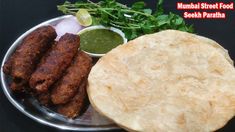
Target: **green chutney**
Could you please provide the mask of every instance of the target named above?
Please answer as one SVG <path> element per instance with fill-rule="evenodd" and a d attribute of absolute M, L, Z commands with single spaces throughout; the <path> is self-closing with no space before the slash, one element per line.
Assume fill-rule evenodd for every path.
<path fill-rule="evenodd" d="M 123 44 L 124 40 L 123 40 L 122 36 L 121 36 L 117 33 L 113 31 L 106 29 L 92 29 L 94 30 L 89 30 L 84 32 L 80 34 L 80 43 L 81 49 L 87 52 L 91 53 L 100 54 L 104 54 L 121 44 Z"/>

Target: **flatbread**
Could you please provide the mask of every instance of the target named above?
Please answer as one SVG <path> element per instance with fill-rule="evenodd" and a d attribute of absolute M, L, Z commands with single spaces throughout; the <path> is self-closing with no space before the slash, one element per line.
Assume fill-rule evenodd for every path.
<path fill-rule="evenodd" d="M 123 45 L 117 47 L 100 59 L 90 72 L 88 80 L 88 94 L 91 104 L 96 110 L 116 123 L 125 129 L 131 131 L 143 131 L 150 132 L 154 131 L 161 132 L 205 132 L 214 131 L 224 126 L 235 114 L 235 69 L 227 51 L 214 41 L 200 36 L 184 32 L 172 30 L 166 30 L 161 32 L 140 37 Z"/>

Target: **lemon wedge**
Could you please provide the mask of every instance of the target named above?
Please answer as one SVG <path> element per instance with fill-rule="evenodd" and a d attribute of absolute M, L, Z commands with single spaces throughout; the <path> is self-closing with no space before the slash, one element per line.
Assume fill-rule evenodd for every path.
<path fill-rule="evenodd" d="M 78 9 L 80 10 L 76 13 L 76 17 L 80 25 L 85 26 L 90 26 L 92 23 L 92 18 L 88 11 L 85 9 Z"/>

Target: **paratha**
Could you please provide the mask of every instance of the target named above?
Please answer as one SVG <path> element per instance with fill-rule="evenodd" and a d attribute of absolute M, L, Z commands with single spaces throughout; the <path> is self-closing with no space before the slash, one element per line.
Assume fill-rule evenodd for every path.
<path fill-rule="evenodd" d="M 186 132 L 190 131 L 195 132 L 205 132 L 214 131 L 224 126 L 235 114 L 235 69 L 227 51 L 214 41 L 204 37 L 184 32 L 172 30 L 166 30 L 153 34 L 145 35 L 127 43 L 117 47 L 102 57 L 92 69 L 89 75 L 88 82 L 88 93 L 89 99 L 92 105 L 98 112 L 112 120 L 125 129 L 131 131 L 144 131 L 149 132 L 153 131 L 164 132 Z"/>

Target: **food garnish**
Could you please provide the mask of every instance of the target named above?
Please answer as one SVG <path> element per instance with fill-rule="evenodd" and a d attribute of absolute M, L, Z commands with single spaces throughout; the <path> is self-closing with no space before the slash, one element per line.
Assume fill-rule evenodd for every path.
<path fill-rule="evenodd" d="M 92 18 L 88 11 L 85 9 L 78 9 L 80 10 L 76 13 L 76 17 L 77 19 L 80 24 L 80 25 L 85 26 L 90 26 L 92 23 Z"/>
<path fill-rule="evenodd" d="M 58 41 L 62 35 L 63 36 L 66 33 L 76 34 L 82 29 L 84 28 L 79 24 L 77 19 L 75 18 L 77 17 L 68 17 L 70 18 L 66 18 L 60 22 L 55 26 L 55 31 L 56 29 L 57 36 L 56 40 Z"/>
<path fill-rule="evenodd" d="M 146 7 L 146 3 L 142 1 L 139 1 L 133 4 L 129 7 L 113 0 L 103 0 L 99 2 L 95 3 L 91 1 L 87 0 L 86 2 L 78 1 L 74 3 L 67 1 L 63 4 L 58 6 L 58 10 L 61 11 L 65 14 L 70 14 L 75 15 L 80 9 L 84 9 L 89 12 L 92 17 L 92 25 L 99 25 L 110 26 L 118 28 L 122 30 L 125 34 L 127 39 L 130 40 L 142 35 L 157 32 L 163 30 L 170 29 L 174 29 L 189 32 L 193 32 L 193 26 L 186 24 L 183 18 L 171 12 L 168 14 L 164 14 L 163 5 L 163 0 L 158 0 L 156 7 L 156 12 Z"/>

